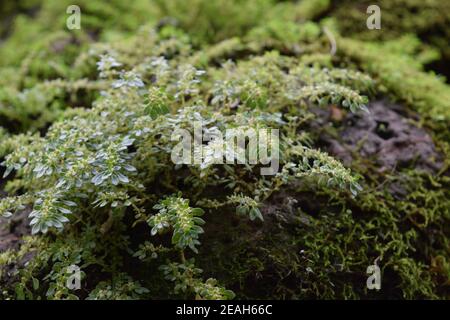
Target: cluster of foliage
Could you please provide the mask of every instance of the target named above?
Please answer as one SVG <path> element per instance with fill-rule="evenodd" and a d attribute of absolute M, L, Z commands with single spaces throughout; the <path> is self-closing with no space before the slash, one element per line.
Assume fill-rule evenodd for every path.
<path fill-rule="evenodd" d="M 318 133 L 310 130 L 310 123 L 317 115 L 311 110 L 336 106 L 344 112 L 367 114 L 369 99 L 384 94 L 419 111 L 434 134 L 440 151 L 449 155 L 448 132 L 450 89 L 439 77 L 423 72 L 423 65 L 436 56 L 413 35 L 382 44 L 337 35 L 336 21 L 312 22 L 332 6 L 330 1 L 311 0 L 296 2 L 267 0 L 259 2 L 234 0 L 158 1 L 135 1 L 125 4 L 121 1 L 80 1 L 83 29 L 76 31 L 64 30 L 66 1 L 44 1 L 18 1 L 12 12 L 18 13 L 13 26 L 2 26 L 1 33 L 10 34 L 0 48 L 0 125 L 0 151 L 8 195 L 0 201 L 0 217 L 8 219 L 25 211 L 29 212 L 31 231 L 18 248 L 0 253 L 0 285 L 6 276 L 13 278 L 0 294 L 4 298 L 55 299 L 136 299 L 173 297 L 203 299 L 257 298 L 358 298 L 379 295 L 387 297 L 445 297 L 450 275 L 448 232 L 450 200 L 447 163 L 437 175 L 422 173 L 410 168 L 384 176 L 356 161 L 350 170 L 316 146 Z M 260 176 L 261 164 L 217 164 L 212 156 L 215 146 L 212 141 L 193 151 L 203 157 L 203 162 L 176 166 L 170 157 L 178 142 L 171 138 L 176 127 L 192 132 L 195 121 L 202 122 L 204 136 L 239 127 L 250 129 L 276 128 L 280 130 L 280 171 L 274 176 Z M 391 283 L 384 293 L 372 293 L 365 290 L 365 268 L 380 256 L 386 276 Z M 78 292 L 67 288 L 68 266 L 77 265 L 83 270 L 82 287 Z M 388 181 L 407 184 L 408 197 L 397 199 L 383 185 Z M 331 56 L 324 26 L 336 33 L 339 49 L 337 56 Z M 274 224 L 270 208 L 280 194 L 293 200 L 279 210 Z M 294 204 L 305 198 L 315 199 L 321 206 L 307 213 Z M 20 265 L 11 276 L 1 270 L 13 264 Z M 285 215 L 295 216 L 287 224 Z M 26 265 L 19 264 L 28 256 Z"/>

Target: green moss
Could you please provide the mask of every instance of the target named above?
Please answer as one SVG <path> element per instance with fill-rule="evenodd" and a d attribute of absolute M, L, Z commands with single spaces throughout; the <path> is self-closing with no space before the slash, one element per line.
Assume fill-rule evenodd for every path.
<path fill-rule="evenodd" d="M 450 116 L 448 105 L 450 97 L 450 90 L 443 80 L 430 73 L 426 73 L 422 70 L 423 66 L 414 56 L 409 56 L 401 52 L 396 52 L 395 48 L 391 49 L 390 43 L 381 44 L 373 43 L 366 43 L 355 40 L 341 38 L 339 41 L 339 51 L 342 56 L 354 61 L 370 74 L 379 79 L 379 83 L 382 90 L 388 92 L 393 97 L 417 109 L 423 115 L 437 122 L 441 121 L 448 123 Z"/>
<path fill-rule="evenodd" d="M 368 16 L 366 12 L 367 7 L 373 3 L 369 1 L 363 0 L 356 3 L 353 1 L 339 1 L 333 9 L 332 15 L 335 16 L 342 34 L 350 34 L 355 37 L 366 40 L 390 40 L 399 38 L 409 33 L 418 35 L 424 42 L 437 48 L 447 60 L 450 56 L 450 52 L 446 44 L 450 35 L 447 27 L 450 21 L 450 4 L 445 1 L 433 0 L 429 1 L 411 0 L 382 0 L 375 3 L 380 7 L 382 16 L 382 30 L 368 30 L 366 27 L 366 20 Z"/>

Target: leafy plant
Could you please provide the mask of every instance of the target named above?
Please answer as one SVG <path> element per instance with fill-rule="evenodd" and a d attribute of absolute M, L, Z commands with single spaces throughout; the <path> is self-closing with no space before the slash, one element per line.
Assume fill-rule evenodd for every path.
<path fill-rule="evenodd" d="M 200 226 L 206 223 L 201 217 L 205 212 L 200 208 L 190 208 L 188 200 L 177 197 L 170 197 L 163 200 L 158 204 L 153 207 L 159 211 L 157 214 L 150 217 L 147 222 L 152 227 L 151 232 L 152 235 L 161 234 L 169 228 L 173 230 L 172 243 L 176 247 L 182 250 L 189 248 L 196 253 L 198 253 L 196 246 L 200 244 L 198 238 L 204 231 Z"/>

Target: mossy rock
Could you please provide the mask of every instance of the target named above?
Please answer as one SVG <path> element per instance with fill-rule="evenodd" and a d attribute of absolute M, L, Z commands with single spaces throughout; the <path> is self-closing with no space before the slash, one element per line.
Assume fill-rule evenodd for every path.
<path fill-rule="evenodd" d="M 444 2 L 393 1 L 381 3 L 387 31 L 384 35 L 364 29 L 366 2 L 340 2 L 319 0 L 283 1 L 198 0 L 188 3 L 179 0 L 122 2 L 80 1 L 83 29 L 71 31 L 64 28 L 67 1 L 19 1 L 0 13 L 16 17 L 1 27 L 0 66 L 0 153 L 5 174 L 2 183 L 0 250 L 0 298 L 12 299 L 229 299 L 449 299 L 450 261 L 449 86 L 442 77 L 426 70 L 433 61 L 445 61 L 446 15 Z M 279 174 L 271 176 L 260 175 L 262 165 L 220 165 L 205 157 L 201 163 L 174 165 L 170 154 L 177 144 L 172 138 L 176 128 L 191 130 L 194 122 L 202 120 L 208 133 L 239 127 L 250 129 L 278 128 L 281 134 Z M 382 273 L 382 290 L 367 289 L 367 267 L 378 263 Z M 76 291 L 67 287 L 69 266 L 80 267 L 82 288 Z M 337 54 L 330 53 L 330 33 L 337 42 Z M 210 142 L 203 142 L 207 153 L 214 149 Z"/>

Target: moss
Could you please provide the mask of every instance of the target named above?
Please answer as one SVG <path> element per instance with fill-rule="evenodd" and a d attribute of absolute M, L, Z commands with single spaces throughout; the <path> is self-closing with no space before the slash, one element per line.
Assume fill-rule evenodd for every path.
<path fill-rule="evenodd" d="M 442 79 L 437 78 L 434 74 L 429 74 L 422 71 L 422 64 L 415 59 L 391 50 L 390 43 L 385 44 L 367 43 L 358 42 L 357 40 L 341 39 L 339 48 L 342 55 L 353 60 L 357 63 L 365 70 L 379 79 L 380 86 L 394 97 L 414 107 L 427 117 L 431 117 L 433 121 L 448 123 L 450 115 L 447 102 L 450 97 L 450 92 L 449 88 Z"/>
<path fill-rule="evenodd" d="M 364 0 L 356 2 L 352 1 L 343 1 L 335 2 L 331 14 L 336 17 L 340 30 L 344 34 L 351 34 L 359 39 L 372 40 L 391 40 L 402 37 L 406 34 L 410 33 L 418 35 L 424 42 L 437 48 L 444 58 L 448 60 L 450 52 L 444 43 L 447 42 L 449 35 L 447 26 L 450 20 L 450 10 L 449 3 L 437 0 L 433 1 L 407 0 L 383 1 L 377 1 L 377 5 L 380 7 L 382 15 L 382 29 L 373 31 L 366 28 L 366 20 L 368 16 L 366 12 L 367 7 L 373 3 Z"/>

